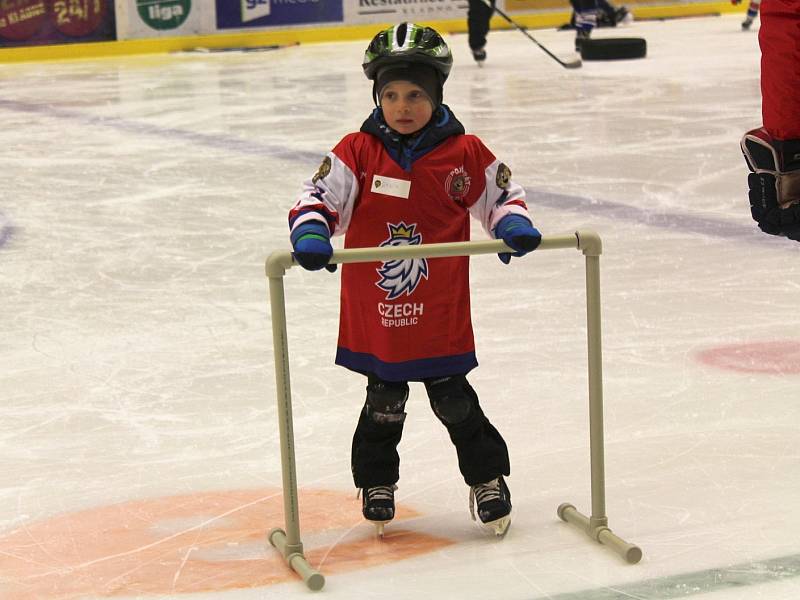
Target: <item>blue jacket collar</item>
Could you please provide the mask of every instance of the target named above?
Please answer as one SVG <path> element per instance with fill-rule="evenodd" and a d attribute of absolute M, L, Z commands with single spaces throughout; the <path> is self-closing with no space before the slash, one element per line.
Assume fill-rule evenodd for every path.
<path fill-rule="evenodd" d="M 370 116 L 362 125 L 361 131 L 374 135 L 381 140 L 391 157 L 406 171 L 411 171 L 412 163 L 432 150 L 447 138 L 465 133 L 464 127 L 446 105 L 442 104 L 435 111 L 427 125 L 417 132 L 410 135 L 403 135 L 390 128 L 386 123 L 380 107 L 375 108 Z"/>

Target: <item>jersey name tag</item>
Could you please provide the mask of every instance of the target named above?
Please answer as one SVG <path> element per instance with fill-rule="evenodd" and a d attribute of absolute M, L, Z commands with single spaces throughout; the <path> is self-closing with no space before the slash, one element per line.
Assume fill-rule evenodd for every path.
<path fill-rule="evenodd" d="M 410 181 L 393 178 L 375 174 L 373 177 L 371 191 L 376 193 L 408 199 L 410 192 Z"/>

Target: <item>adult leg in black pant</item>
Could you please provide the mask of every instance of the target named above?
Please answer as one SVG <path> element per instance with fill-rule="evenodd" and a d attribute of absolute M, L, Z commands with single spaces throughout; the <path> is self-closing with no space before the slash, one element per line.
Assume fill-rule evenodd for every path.
<path fill-rule="evenodd" d="M 485 61 L 487 56 L 485 48 L 490 25 L 490 20 L 494 9 L 490 7 L 482 0 L 469 0 L 467 17 L 468 31 L 468 42 L 474 58 L 479 63 Z M 496 0 L 491 0 L 492 7 L 494 6 Z"/>

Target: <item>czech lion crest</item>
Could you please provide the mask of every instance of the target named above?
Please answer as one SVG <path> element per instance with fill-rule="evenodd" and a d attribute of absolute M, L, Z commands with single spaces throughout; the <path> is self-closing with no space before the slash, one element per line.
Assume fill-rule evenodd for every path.
<path fill-rule="evenodd" d="M 404 294 L 411 295 L 422 280 L 428 278 L 428 266 L 427 259 L 413 258 L 415 259 L 397 259 L 384 262 L 376 270 L 381 278 L 375 284 L 387 293 L 386 300 L 393 300 Z M 401 222 L 396 224 L 387 223 L 390 236 L 379 245 L 382 247 L 391 246 L 418 245 L 422 243 L 422 235 L 415 232 L 417 224 L 408 224 Z"/>

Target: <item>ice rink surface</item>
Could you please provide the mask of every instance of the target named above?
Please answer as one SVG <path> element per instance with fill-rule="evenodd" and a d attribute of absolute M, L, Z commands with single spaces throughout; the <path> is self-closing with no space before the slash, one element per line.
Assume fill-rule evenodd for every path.
<path fill-rule="evenodd" d="M 590 512 L 585 308 L 583 257 L 575 250 L 541 251 L 505 266 L 492 255 L 472 258 L 473 308 L 479 365 L 470 378 L 487 413 L 510 444 L 514 522 L 505 540 L 495 540 L 472 522 L 454 451 L 419 385 L 412 384 L 397 497 L 401 514 L 380 542 L 361 518 L 349 470 L 350 439 L 365 395 L 363 378 L 335 366 L 339 276 L 291 269 L 285 276 L 302 537 L 308 558 L 328 579 L 320 597 L 345 600 L 438 598 L 532 600 L 670 599 L 795 600 L 800 596 L 800 407 L 799 244 L 759 233 L 748 212 L 745 165 L 737 145 L 744 131 L 761 125 L 757 34 L 740 30 L 741 15 L 634 23 L 625 29 L 596 31 L 596 37 L 640 36 L 649 43 L 646 60 L 589 63 L 574 72 L 563 69 L 517 31 L 491 32 L 485 68 L 471 62 L 465 35 L 449 35 L 456 61 L 444 98 L 469 131 L 480 136 L 528 191 L 530 211 L 544 235 L 594 229 L 604 240 L 601 260 L 607 512 L 612 531 L 643 548 L 643 561 L 632 566 L 555 515 L 562 501 Z M 292 47 L 270 52 L 166 55 L 0 66 L 0 165 L 0 387 L 0 597 L 5 600 L 148 599 L 246 600 L 308 597 L 310 593 L 266 541 L 266 531 L 283 525 L 274 366 L 264 261 L 272 251 L 288 249 L 286 215 L 302 180 L 315 172 L 325 152 L 362 122 L 371 108 L 370 85 L 359 69 L 366 41 Z M 571 56 L 573 34 L 542 29 L 534 36 L 560 56 Z"/>

